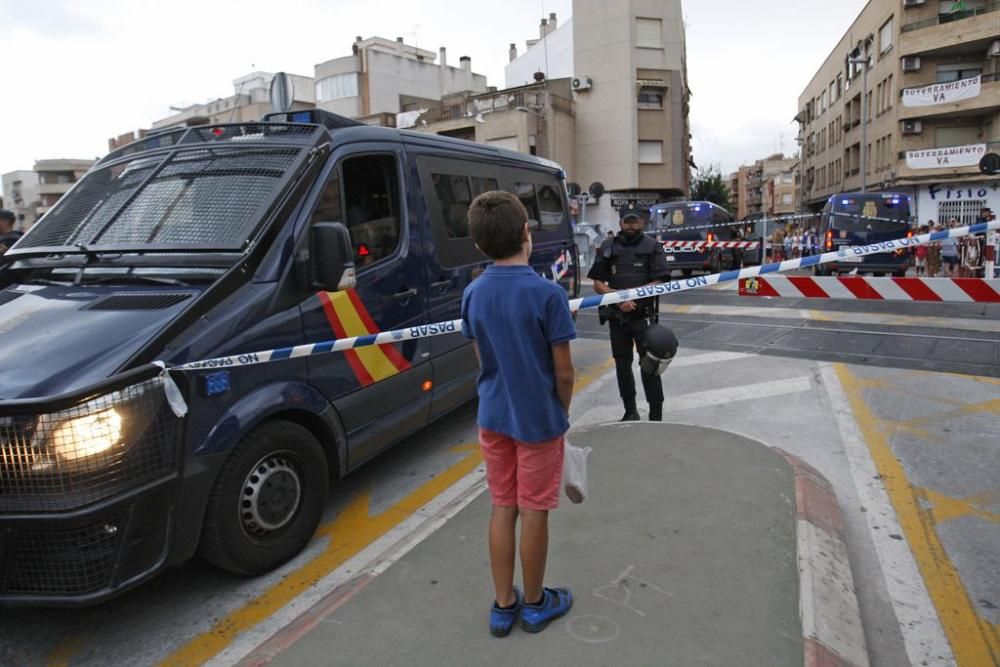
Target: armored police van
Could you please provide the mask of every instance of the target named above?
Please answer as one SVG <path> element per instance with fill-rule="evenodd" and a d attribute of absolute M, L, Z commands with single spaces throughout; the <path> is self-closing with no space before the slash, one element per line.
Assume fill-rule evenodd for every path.
<path fill-rule="evenodd" d="M 144 138 L 104 157 L 0 261 L 0 604 L 86 604 L 108 598 L 198 554 L 223 569 L 250 575 L 269 571 L 299 553 L 317 528 L 331 484 L 382 451 L 472 398 L 478 369 L 471 344 L 458 334 L 439 335 L 303 357 L 293 346 L 404 329 L 433 334 L 431 323 L 458 319 L 462 291 L 488 264 L 470 238 L 466 212 L 480 192 L 502 188 L 517 194 L 530 213 L 536 270 L 577 295 L 578 277 L 563 174 L 557 165 L 528 155 L 444 137 L 365 125 L 318 110 L 270 115 L 261 122 L 180 128 Z M 269 363 L 199 362 L 230 357 L 255 361 L 268 350 Z"/>

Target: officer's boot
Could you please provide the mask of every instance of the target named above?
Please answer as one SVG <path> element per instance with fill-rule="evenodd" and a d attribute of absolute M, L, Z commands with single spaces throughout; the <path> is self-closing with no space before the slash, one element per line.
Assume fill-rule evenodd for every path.
<path fill-rule="evenodd" d="M 649 403 L 649 421 L 662 421 L 662 403 Z"/>
<path fill-rule="evenodd" d="M 637 409 L 635 398 L 630 399 L 623 399 L 625 409 L 625 413 L 620 420 L 621 422 L 632 421 L 640 421 L 640 416 Z"/>

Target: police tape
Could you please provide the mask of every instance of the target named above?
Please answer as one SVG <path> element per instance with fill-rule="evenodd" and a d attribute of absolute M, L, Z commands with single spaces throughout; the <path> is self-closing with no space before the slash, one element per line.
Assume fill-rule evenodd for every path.
<path fill-rule="evenodd" d="M 861 246 L 843 246 L 836 251 L 710 275 L 687 278 L 682 281 L 672 281 L 569 300 L 570 311 L 589 309 L 644 298 L 668 295 L 721 283 L 840 261 L 848 257 L 860 257 L 910 248 L 949 238 L 956 238 L 1000 229 L 1000 220 Z M 305 357 L 375 345 L 389 344 L 447 334 L 461 332 L 461 319 L 452 320 L 354 337 L 216 358 L 172 366 L 170 370 L 184 371 L 246 366 L 274 361 Z"/>
<path fill-rule="evenodd" d="M 662 241 L 663 248 L 688 249 L 723 248 L 732 249 L 754 249 L 760 246 L 760 242 L 754 241 Z"/>

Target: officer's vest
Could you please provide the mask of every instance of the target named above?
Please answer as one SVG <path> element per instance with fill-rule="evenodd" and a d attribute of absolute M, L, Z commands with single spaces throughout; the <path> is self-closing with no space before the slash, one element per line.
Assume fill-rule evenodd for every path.
<path fill-rule="evenodd" d="M 652 278 L 652 274 L 654 263 L 654 253 L 663 252 L 662 246 L 650 237 L 644 235 L 638 243 L 631 245 L 620 243 L 617 239 L 605 241 L 602 245 L 602 256 L 609 262 L 611 275 L 608 284 L 612 289 L 625 289 L 637 287 L 648 284 Z"/>

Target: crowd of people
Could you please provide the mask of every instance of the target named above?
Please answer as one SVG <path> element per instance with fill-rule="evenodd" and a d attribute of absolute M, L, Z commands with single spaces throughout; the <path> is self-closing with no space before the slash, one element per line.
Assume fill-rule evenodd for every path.
<path fill-rule="evenodd" d="M 777 227 L 769 239 L 770 261 L 776 262 L 810 256 L 821 252 L 819 235 L 816 229 L 811 227 L 807 228 L 799 225 L 792 225 L 786 228 Z"/>
<path fill-rule="evenodd" d="M 948 238 L 914 248 L 914 265 L 917 277 L 975 278 L 983 277 L 985 249 L 985 235 L 970 235 L 960 238 Z M 939 224 L 932 220 L 919 228 L 918 234 L 943 231 L 946 229 L 960 227 L 958 219 L 953 218 L 948 221 L 947 226 Z"/>

